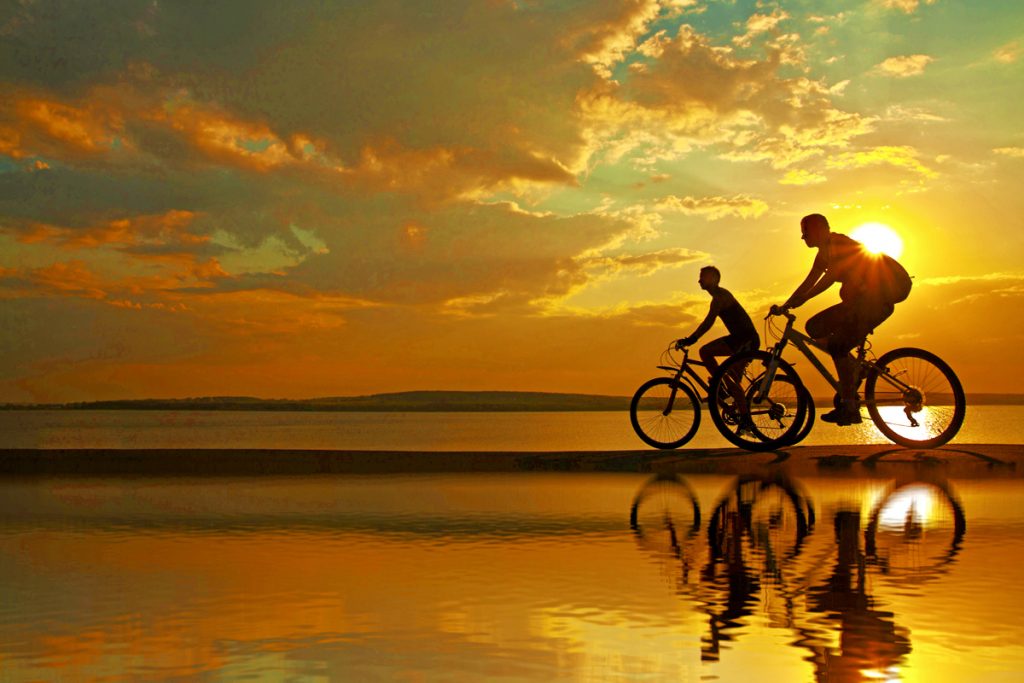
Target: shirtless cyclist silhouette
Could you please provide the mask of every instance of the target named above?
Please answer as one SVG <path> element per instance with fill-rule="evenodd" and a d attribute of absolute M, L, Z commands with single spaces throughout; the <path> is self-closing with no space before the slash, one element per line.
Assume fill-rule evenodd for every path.
<path fill-rule="evenodd" d="M 716 266 L 705 266 L 700 271 L 698 283 L 712 297 L 707 315 L 697 328 L 691 335 L 677 340 L 676 344 L 677 348 L 691 345 L 701 338 L 713 325 L 717 319 L 721 319 L 729 333 L 725 336 L 712 340 L 700 348 L 699 355 L 711 376 L 718 368 L 717 357 L 726 357 L 742 351 L 759 349 L 760 338 L 748 314 L 731 292 L 720 286 L 721 274 Z M 752 421 L 748 415 L 741 419 L 740 429 L 749 431 L 752 427 Z M 735 397 L 738 401 L 743 402 L 742 395 Z"/>

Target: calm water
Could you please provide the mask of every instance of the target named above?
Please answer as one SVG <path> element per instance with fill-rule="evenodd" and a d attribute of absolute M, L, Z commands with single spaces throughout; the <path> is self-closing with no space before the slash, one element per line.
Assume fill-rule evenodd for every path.
<path fill-rule="evenodd" d="M 158 411 L 0 411 L 0 448 L 275 448 L 437 451 L 444 450 L 554 451 L 563 450 L 628 450 L 648 448 L 633 433 L 627 412 L 511 413 L 393 413 Z M 953 443 L 1024 443 L 1024 406 L 970 406 L 964 425 Z M 867 421 L 859 426 L 841 428 L 818 421 L 804 445 L 831 445 L 855 443 L 890 443 Z M 687 447 L 715 448 L 728 446 L 704 411 L 700 430 Z"/>
<path fill-rule="evenodd" d="M 780 475 L 666 477 L 617 474 L 552 473 L 216 480 L 0 480 L 0 680 L 589 681 L 1016 681 L 1024 677 L 1024 623 L 1018 597 L 1024 573 L 1024 479 L 969 477 L 945 481 L 931 468 L 889 465 L 863 476 L 849 471 L 791 480 Z"/>

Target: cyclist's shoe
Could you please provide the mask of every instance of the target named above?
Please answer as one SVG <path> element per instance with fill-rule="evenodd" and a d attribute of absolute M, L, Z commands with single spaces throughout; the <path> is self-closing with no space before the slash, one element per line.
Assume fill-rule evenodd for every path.
<path fill-rule="evenodd" d="M 819 416 L 822 421 L 835 424 L 839 426 L 846 426 L 854 424 L 860 424 L 862 421 L 860 413 L 859 405 L 856 404 L 850 407 L 842 406 Z"/>
<path fill-rule="evenodd" d="M 737 436 L 746 437 L 757 438 L 758 436 L 757 430 L 752 420 L 749 415 L 745 415 L 740 418 L 737 428 Z"/>

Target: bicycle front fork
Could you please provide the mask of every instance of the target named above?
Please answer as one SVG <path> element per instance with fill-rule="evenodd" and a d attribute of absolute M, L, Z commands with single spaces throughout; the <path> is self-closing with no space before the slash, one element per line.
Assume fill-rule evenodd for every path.
<path fill-rule="evenodd" d="M 758 404 L 764 400 L 770 389 L 777 373 L 780 362 L 780 352 L 773 350 L 762 380 L 757 391 L 752 398 L 754 404 Z"/>

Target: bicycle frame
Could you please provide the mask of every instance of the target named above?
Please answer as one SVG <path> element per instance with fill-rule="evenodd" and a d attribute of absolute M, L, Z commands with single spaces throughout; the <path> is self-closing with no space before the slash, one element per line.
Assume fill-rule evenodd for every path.
<path fill-rule="evenodd" d="M 766 374 L 768 381 L 764 382 L 755 396 L 755 402 L 761 401 L 769 389 L 777 371 L 782 353 L 788 344 L 792 343 L 830 385 L 834 391 L 839 392 L 839 384 L 838 380 L 811 349 L 822 349 L 810 336 L 792 328 L 797 317 L 786 312 L 787 324 L 777 344 L 769 350 L 773 359 Z M 856 349 L 856 357 L 859 367 L 858 378 L 863 378 L 871 371 L 878 372 L 878 377 L 903 392 L 910 392 L 914 389 L 884 368 L 880 367 L 866 357 L 866 343 L 862 342 Z M 905 412 L 911 425 L 917 427 L 917 422 L 908 407 Z"/>
<path fill-rule="evenodd" d="M 830 385 L 835 391 L 839 392 L 839 384 L 838 380 L 811 349 L 820 348 L 811 337 L 793 328 L 796 317 L 787 313 L 787 323 L 785 329 L 778 342 L 770 350 L 773 360 L 769 368 L 767 380 L 755 396 L 755 402 L 761 401 L 770 387 L 778 368 L 778 363 L 787 345 L 791 343 L 812 365 Z M 863 363 L 865 350 L 862 344 L 858 349 L 858 360 Z"/>
<path fill-rule="evenodd" d="M 659 369 L 669 371 L 674 373 L 674 380 L 678 382 L 687 382 L 695 391 L 702 402 L 706 402 L 710 391 L 709 384 L 694 370 L 692 366 L 702 367 L 706 369 L 706 365 L 703 361 L 689 360 L 689 350 L 685 349 L 679 366 L 657 365 Z M 703 397 L 701 398 L 701 390 L 703 390 Z"/>

